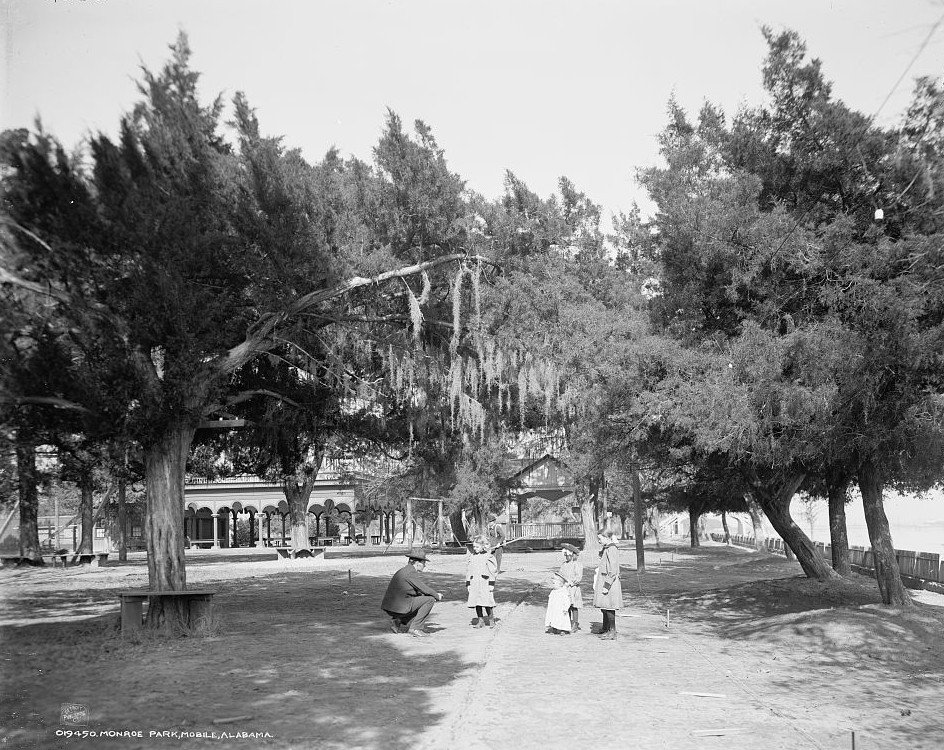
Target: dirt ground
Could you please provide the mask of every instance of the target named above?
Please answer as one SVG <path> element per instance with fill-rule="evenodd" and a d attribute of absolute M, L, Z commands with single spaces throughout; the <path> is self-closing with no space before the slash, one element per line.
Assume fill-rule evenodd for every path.
<path fill-rule="evenodd" d="M 0 570 L 1 748 L 150 748 L 423 749 L 665 748 L 683 750 L 769 748 L 853 748 L 873 748 L 944 749 L 944 596 L 920 591 L 913 610 L 880 607 L 876 584 L 866 577 L 828 586 L 802 578 L 797 563 L 721 545 L 647 549 L 647 573 L 637 574 L 633 549 L 621 550 L 625 607 L 618 616 L 619 640 L 603 642 L 589 632 L 601 614 L 586 604 L 578 634 L 549 636 L 543 628 L 548 576 L 559 562 L 558 553 L 506 553 L 497 591 L 499 626 L 473 630 L 465 603 L 462 556 L 433 555 L 426 577 L 447 596 L 433 611 L 428 640 L 392 634 L 378 606 L 389 576 L 406 561 L 402 556 L 277 561 L 269 551 L 194 554 L 188 561 L 188 585 L 215 588 L 217 633 L 208 637 L 130 639 L 119 634 L 117 590 L 147 586 L 143 559 L 96 568 Z M 585 560 L 584 601 L 588 601 L 594 561 Z"/>

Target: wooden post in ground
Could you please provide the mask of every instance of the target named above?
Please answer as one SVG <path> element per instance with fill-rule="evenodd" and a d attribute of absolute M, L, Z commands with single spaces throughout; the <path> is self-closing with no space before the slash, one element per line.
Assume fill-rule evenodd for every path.
<path fill-rule="evenodd" d="M 438 531 L 439 540 L 438 545 L 441 552 L 444 546 L 445 529 L 444 525 L 443 508 L 443 504 L 442 499 L 438 499 Z"/>

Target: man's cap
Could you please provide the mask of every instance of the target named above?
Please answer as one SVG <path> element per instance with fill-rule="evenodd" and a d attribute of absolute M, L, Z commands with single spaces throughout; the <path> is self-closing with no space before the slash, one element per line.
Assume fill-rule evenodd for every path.
<path fill-rule="evenodd" d="M 575 554 L 579 554 L 581 550 L 574 545 L 569 543 L 563 543 L 561 548 L 571 552 Z"/>
<path fill-rule="evenodd" d="M 417 560 L 425 562 L 428 560 L 425 550 L 421 549 L 417 549 L 419 550 L 414 550 L 408 553 L 408 560 Z"/>

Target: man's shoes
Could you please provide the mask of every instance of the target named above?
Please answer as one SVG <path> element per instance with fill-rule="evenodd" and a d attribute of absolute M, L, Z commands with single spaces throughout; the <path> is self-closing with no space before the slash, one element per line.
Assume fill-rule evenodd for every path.
<path fill-rule="evenodd" d="M 430 637 L 430 633 L 422 630 L 411 630 L 413 629 L 407 631 L 408 635 L 415 637 L 419 637 L 424 638 Z"/>
<path fill-rule="evenodd" d="M 617 631 L 610 630 L 600 635 L 599 638 L 601 640 L 617 640 Z"/>

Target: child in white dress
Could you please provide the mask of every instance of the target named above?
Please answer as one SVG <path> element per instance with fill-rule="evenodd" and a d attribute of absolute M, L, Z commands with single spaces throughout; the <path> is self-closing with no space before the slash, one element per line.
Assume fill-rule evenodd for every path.
<path fill-rule="evenodd" d="M 475 627 L 481 627 L 485 626 L 494 627 L 496 622 L 493 612 L 495 605 L 494 594 L 497 572 L 497 564 L 495 558 L 491 553 L 487 540 L 483 537 L 479 536 L 472 541 L 472 552 L 467 558 L 466 584 L 468 593 L 467 600 L 467 606 L 474 609 L 476 616 L 473 622 Z"/>
<path fill-rule="evenodd" d="M 569 613 L 571 602 L 571 597 L 565 580 L 559 573 L 555 573 L 552 578 L 552 584 L 553 588 L 549 595 L 545 619 L 546 633 L 558 635 L 566 635 L 571 633 L 571 619 Z"/>

